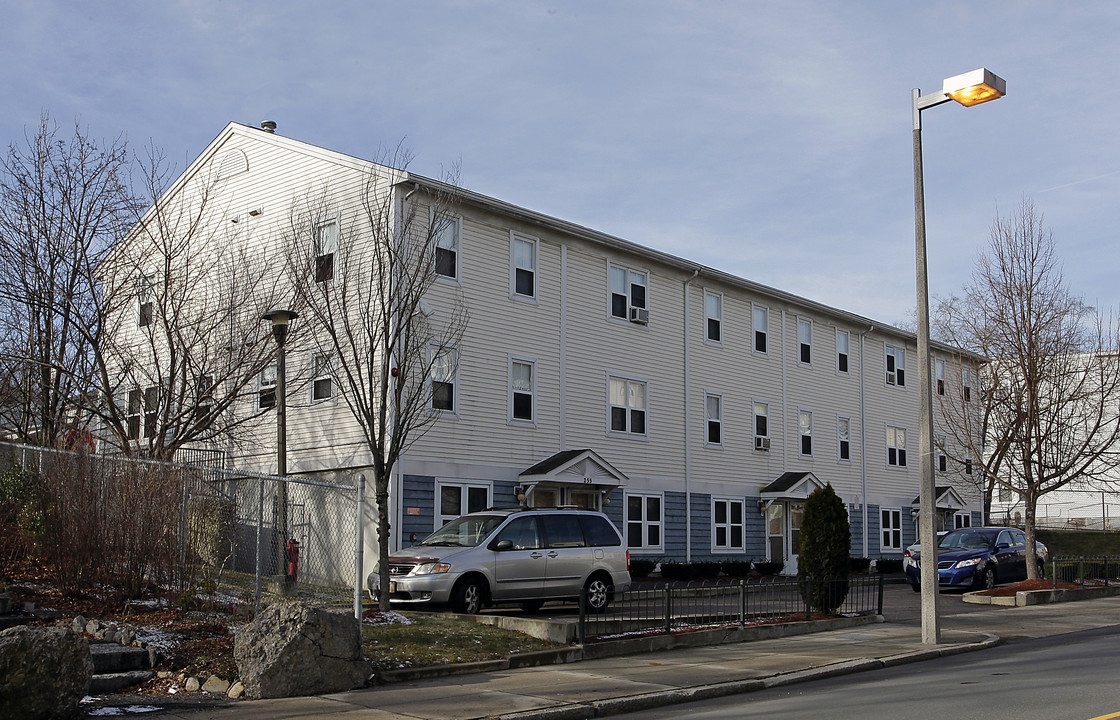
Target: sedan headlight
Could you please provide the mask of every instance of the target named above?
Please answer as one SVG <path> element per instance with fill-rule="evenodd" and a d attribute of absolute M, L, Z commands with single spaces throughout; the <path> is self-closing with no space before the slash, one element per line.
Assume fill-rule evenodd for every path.
<path fill-rule="evenodd" d="M 976 558 L 958 561 L 956 564 L 956 568 L 961 568 L 974 566 L 978 564 L 983 561 L 983 558 Z"/>
<path fill-rule="evenodd" d="M 415 575 L 440 574 L 449 572 L 451 568 L 450 563 L 430 562 L 417 565 L 410 574 Z"/>

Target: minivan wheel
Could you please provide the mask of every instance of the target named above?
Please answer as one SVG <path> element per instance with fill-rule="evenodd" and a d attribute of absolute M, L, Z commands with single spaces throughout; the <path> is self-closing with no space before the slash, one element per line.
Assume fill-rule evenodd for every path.
<path fill-rule="evenodd" d="M 587 597 L 586 608 L 589 613 L 603 613 L 607 608 L 611 600 L 610 583 L 601 575 L 593 575 L 586 583 L 585 588 Z"/>
<path fill-rule="evenodd" d="M 481 582 L 473 577 L 459 582 L 454 588 L 451 595 L 451 604 L 454 611 L 463 614 L 478 614 L 482 608 L 485 591 Z"/>
<path fill-rule="evenodd" d="M 982 574 L 978 579 L 978 587 L 982 590 L 988 590 L 995 587 L 996 581 L 995 569 L 989 565 L 984 570 Z"/>

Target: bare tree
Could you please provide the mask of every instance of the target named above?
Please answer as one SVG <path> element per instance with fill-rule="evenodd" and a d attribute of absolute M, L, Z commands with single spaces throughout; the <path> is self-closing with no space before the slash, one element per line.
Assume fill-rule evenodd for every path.
<path fill-rule="evenodd" d="M 104 281 L 97 299 L 98 327 L 90 330 L 101 397 L 89 406 L 102 422 L 114 444 L 129 454 L 139 451 L 152 458 L 172 459 L 180 448 L 236 443 L 268 405 L 256 402 L 259 373 L 272 362 L 275 349 L 260 316 L 282 302 L 276 281 L 284 269 L 268 265 L 260 250 L 267 237 L 256 237 L 249 217 L 233 214 L 220 190 L 224 178 L 216 173 L 187 174 L 168 189 L 168 179 L 174 176 L 159 152 L 151 149 L 141 169 L 151 205 L 136 220 L 130 232 L 98 269 Z M 248 413 L 244 409 L 250 396 L 254 400 Z"/>
<path fill-rule="evenodd" d="M 7 434 L 23 442 L 52 445 L 71 441 L 81 431 L 80 399 L 89 395 L 96 380 L 89 329 L 99 326 L 94 269 L 129 228 L 135 204 L 130 187 L 128 152 L 122 139 L 100 146 L 77 124 L 71 137 L 63 137 L 45 112 L 35 133 L 27 136 L 23 145 L 13 144 L 0 164 L 3 174 L 0 184 L 0 379 L 4 389 L 2 418 Z"/>
<path fill-rule="evenodd" d="M 435 309 L 429 297 L 447 250 L 441 239 L 456 231 L 456 221 L 448 212 L 456 199 L 454 174 L 444 182 L 402 186 L 409 157 L 399 149 L 381 166 L 374 166 L 363 179 L 355 221 L 338 223 L 339 209 L 355 201 L 325 189 L 298 202 L 292 213 L 289 256 L 292 260 L 290 280 L 297 293 L 299 311 L 304 314 L 305 342 L 314 345 L 320 357 L 330 358 L 331 371 L 372 455 L 379 557 L 388 558 L 390 537 L 389 492 L 393 469 L 402 453 L 430 427 L 451 399 L 445 392 L 449 385 L 439 380 L 453 375 L 458 363 L 458 346 L 469 319 L 466 307 L 458 298 Z M 389 610 L 388 563 L 379 562 L 379 604 L 382 610 Z"/>
<path fill-rule="evenodd" d="M 942 410 L 968 460 L 981 470 L 977 477 L 985 496 L 985 510 L 989 512 L 993 492 L 1003 489 L 1022 499 L 1027 543 L 1028 577 L 1036 578 L 1035 523 L 1037 503 L 1042 497 L 1075 482 L 1105 481 L 1118 462 L 1116 451 L 1120 438 L 1120 339 L 1110 317 L 1093 308 L 1069 290 L 1056 255 L 1053 236 L 1031 202 L 1025 199 L 1010 217 L 997 217 L 991 229 L 990 241 L 962 295 L 941 301 L 939 309 L 940 330 L 949 342 L 985 355 L 990 360 L 981 375 L 978 397 L 943 396 Z"/>

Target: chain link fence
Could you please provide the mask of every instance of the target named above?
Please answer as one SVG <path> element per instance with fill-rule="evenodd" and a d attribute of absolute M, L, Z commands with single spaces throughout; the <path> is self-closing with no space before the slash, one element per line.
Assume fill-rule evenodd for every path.
<path fill-rule="evenodd" d="M 184 453 L 190 462 L 172 463 L 0 443 L 0 469 L 36 498 L 24 522 L 41 535 L 44 558 L 65 585 L 86 586 L 105 583 L 134 595 L 145 589 L 180 597 L 192 595 L 201 600 L 258 607 L 284 595 L 323 605 L 350 605 L 359 613 L 361 599 L 359 510 L 364 500 L 364 487 L 223 469 L 221 457 L 205 453 Z"/>

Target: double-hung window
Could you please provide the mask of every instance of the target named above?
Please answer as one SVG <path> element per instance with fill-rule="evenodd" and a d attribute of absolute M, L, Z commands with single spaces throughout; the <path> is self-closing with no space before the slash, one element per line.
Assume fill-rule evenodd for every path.
<path fill-rule="evenodd" d="M 145 275 L 141 275 L 138 282 L 138 327 L 146 327 L 152 324 L 154 312 L 154 305 L 155 291 L 153 279 L 149 276 Z"/>
<path fill-rule="evenodd" d="M 800 454 L 803 456 L 812 456 L 812 412 L 801 410 L 799 416 Z"/>
<path fill-rule="evenodd" d="M 958 529 L 971 527 L 971 514 L 967 512 L 959 512 L 954 514 L 954 529 Z"/>
<path fill-rule="evenodd" d="M 333 279 L 335 271 L 335 258 L 338 251 L 339 231 L 339 224 L 336 218 L 318 223 L 314 228 L 315 278 L 316 283 L 326 282 Z"/>
<path fill-rule="evenodd" d="M 756 402 L 753 404 L 754 420 L 755 450 L 767 451 L 770 449 L 770 441 L 768 427 L 768 406 L 766 403 Z"/>
<path fill-rule="evenodd" d="M 648 306 L 647 302 L 648 272 L 629 268 L 611 263 L 609 267 L 610 309 L 611 316 L 639 323 L 648 322 Z"/>
<path fill-rule="evenodd" d="M 215 383 L 212 375 L 200 375 L 196 382 L 196 390 L 195 417 L 200 426 L 206 428 L 210 427 L 213 421 L 213 412 Z"/>
<path fill-rule="evenodd" d="M 127 433 L 129 439 L 139 439 L 141 426 L 143 394 L 141 390 L 137 389 L 129 390 L 128 397 L 127 420 Z"/>
<path fill-rule="evenodd" d="M 514 234 L 511 238 L 511 288 L 513 297 L 524 299 L 535 299 L 537 292 L 536 278 L 537 274 L 537 261 L 538 245 L 536 239 Z"/>
<path fill-rule="evenodd" d="M 653 494 L 628 494 L 626 498 L 626 530 L 627 544 L 630 548 L 654 550 L 662 548 L 662 496 Z"/>
<path fill-rule="evenodd" d="M 277 375 L 278 370 L 277 365 L 273 364 L 263 368 L 258 377 L 258 409 L 264 409 L 274 407 L 276 403 L 276 397 Z"/>
<path fill-rule="evenodd" d="M 906 451 L 906 430 L 900 427 L 888 426 L 886 430 L 886 436 L 888 463 L 889 466 L 905 467 L 907 464 Z"/>
<path fill-rule="evenodd" d="M 712 543 L 713 551 L 744 551 L 745 526 L 744 521 L 744 500 L 735 498 L 712 498 Z"/>
<path fill-rule="evenodd" d="M 885 349 L 886 373 L 886 383 L 890 385 L 905 386 L 905 353 L 904 349 L 887 345 Z"/>
<path fill-rule="evenodd" d="M 156 385 L 145 389 L 143 396 L 144 402 L 144 438 L 154 438 L 157 433 L 159 411 L 160 393 L 160 389 Z"/>
<path fill-rule="evenodd" d="M 962 395 L 965 402 L 971 402 L 971 396 L 972 374 L 970 368 L 962 368 Z"/>
<path fill-rule="evenodd" d="M 755 305 L 753 311 L 754 351 L 760 353 L 767 353 L 768 322 L 768 308 Z"/>
<path fill-rule="evenodd" d="M 434 257 L 434 269 L 437 276 L 454 280 L 458 279 L 460 275 L 460 222 L 459 218 L 439 214 L 435 214 L 432 219 L 433 224 L 431 228 Z"/>
<path fill-rule="evenodd" d="M 901 510 L 897 509 L 880 509 L 880 516 L 881 542 L 881 550 L 886 551 L 902 551 L 902 539 Z"/>
<path fill-rule="evenodd" d="M 945 396 L 945 364 L 944 360 L 937 359 L 935 362 L 935 369 L 936 391 L 937 395 L 941 396 Z"/>
<path fill-rule="evenodd" d="M 447 347 L 433 347 L 430 351 L 432 355 L 430 375 L 431 393 L 431 406 L 432 410 L 450 413 L 454 413 L 457 407 L 456 400 L 456 379 L 458 367 L 458 356 L 455 348 Z"/>
<path fill-rule="evenodd" d="M 850 332 L 837 329 L 836 334 L 837 358 L 837 371 L 841 373 L 849 373 L 849 360 Z"/>
<path fill-rule="evenodd" d="M 804 319 L 799 318 L 797 321 L 797 327 L 799 347 L 799 361 L 803 364 L 811 364 L 812 330 L 812 320 Z"/>
<path fill-rule="evenodd" d="M 851 435 L 850 428 L 850 419 L 846 417 L 838 417 L 837 427 L 838 441 L 838 459 L 842 461 L 846 461 L 850 460 L 850 439 Z"/>
<path fill-rule="evenodd" d="M 646 382 L 625 378 L 609 377 L 610 428 L 611 432 L 646 435 L 647 387 Z"/>
<path fill-rule="evenodd" d="M 531 423 L 536 419 L 535 408 L 535 362 L 527 360 L 514 358 L 510 360 L 509 374 L 510 380 L 509 412 L 511 421 L 519 423 Z"/>
<path fill-rule="evenodd" d="M 490 506 L 490 485 L 485 483 L 437 480 L 437 494 L 439 505 L 439 511 L 436 517 L 436 529 L 440 527 L 462 515 L 484 510 Z"/>
<path fill-rule="evenodd" d="M 316 402 L 326 400 L 332 397 L 334 393 L 333 382 L 333 375 L 331 365 L 331 358 L 327 355 L 314 355 L 312 361 L 312 402 Z"/>
<path fill-rule="evenodd" d="M 937 439 L 937 444 L 936 448 L 937 456 L 937 471 L 943 473 L 947 471 L 946 439 L 946 435 L 939 435 Z"/>
<path fill-rule="evenodd" d="M 705 395 L 705 414 L 706 418 L 705 435 L 705 440 L 708 445 L 722 445 L 722 395 L 709 393 Z"/>
<path fill-rule="evenodd" d="M 706 340 L 713 343 L 722 343 L 722 295 L 715 293 L 706 291 L 704 296 L 706 324 L 705 335 Z"/>

